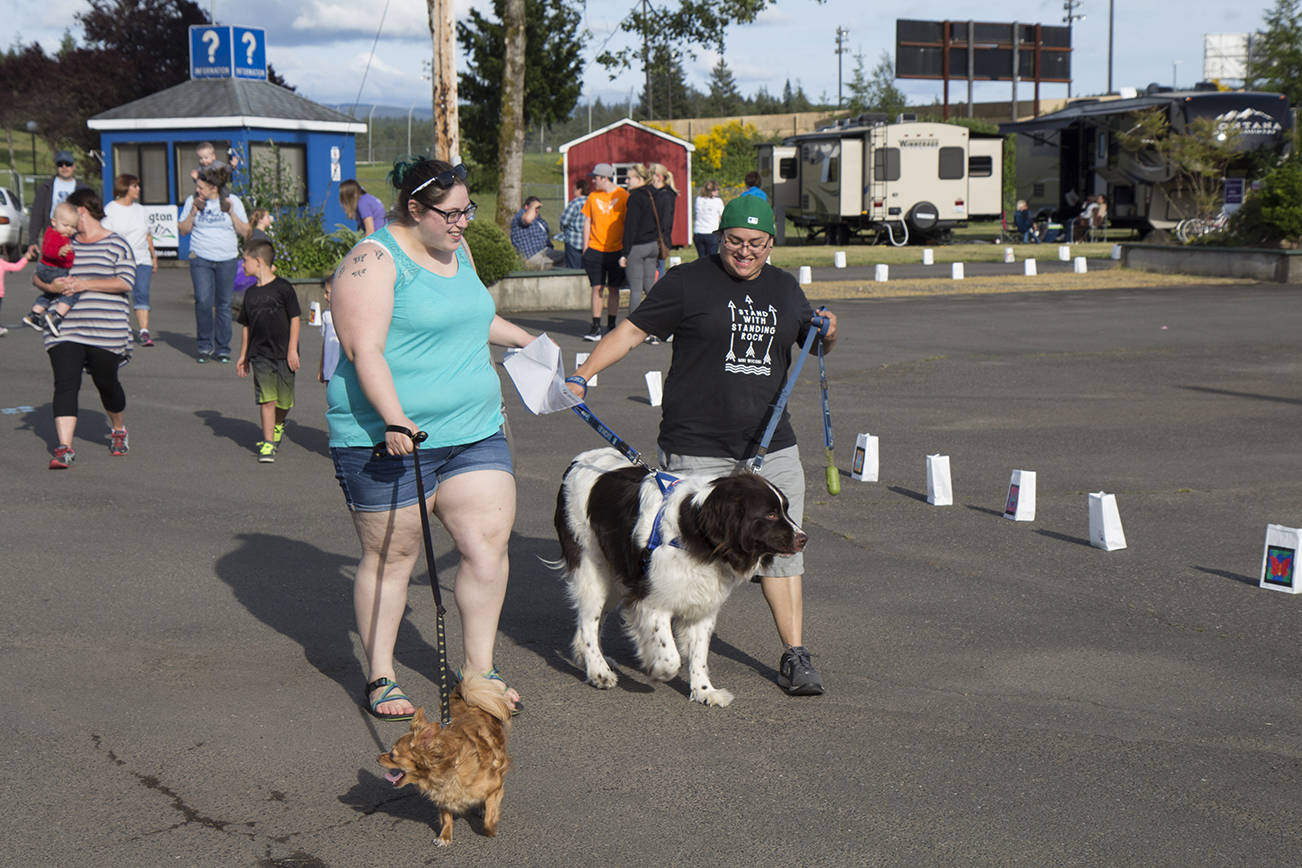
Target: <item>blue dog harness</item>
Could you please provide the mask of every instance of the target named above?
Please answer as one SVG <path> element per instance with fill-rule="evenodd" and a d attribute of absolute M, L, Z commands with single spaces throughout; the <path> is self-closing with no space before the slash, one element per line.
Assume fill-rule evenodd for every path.
<path fill-rule="evenodd" d="M 662 471 L 656 471 L 655 475 L 657 484 L 661 492 L 663 500 L 655 516 L 647 544 L 643 551 L 641 559 L 641 567 L 643 576 L 648 575 L 652 553 L 662 545 L 683 549 L 684 547 L 677 538 L 665 542 L 661 528 L 662 520 L 667 502 L 667 497 L 672 488 L 680 482 L 680 478 Z"/>

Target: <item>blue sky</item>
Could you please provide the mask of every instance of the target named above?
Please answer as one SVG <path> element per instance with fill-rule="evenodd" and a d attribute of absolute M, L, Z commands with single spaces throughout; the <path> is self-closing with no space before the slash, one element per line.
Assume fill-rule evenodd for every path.
<path fill-rule="evenodd" d="M 842 57 L 842 75 L 848 81 L 854 68 L 854 51 L 861 51 L 868 69 L 893 48 L 896 19 L 1006 21 L 996 9 L 1016 8 L 1019 22 L 1062 25 L 1063 0 L 1029 0 L 1011 6 L 966 0 L 911 3 L 907 7 L 864 0 L 779 0 L 756 23 L 730 30 L 724 55 L 743 93 L 751 94 L 762 85 L 779 95 L 786 80 L 799 81 L 809 96 L 835 98 L 837 87 L 836 27 L 848 28 L 850 53 Z M 288 0 L 271 4 L 262 0 L 197 0 L 222 23 L 266 28 L 270 62 L 305 95 L 323 103 L 352 103 L 357 97 L 385 0 Z M 1190 84 L 1202 77 L 1204 34 L 1259 29 L 1272 0 L 1153 2 L 1115 2 L 1113 86 L 1142 87 L 1150 82 Z M 359 101 L 396 106 L 428 106 L 429 89 L 420 64 L 431 53 L 424 0 L 389 0 L 376 52 Z M 1083 0 L 1078 11 L 1087 17 L 1074 24 L 1074 96 L 1107 90 L 1108 0 Z M 73 16 L 85 6 L 84 0 L 44 0 L 38 17 L 30 0 L 0 0 L 0 19 L 9 23 L 10 36 L 56 49 L 65 26 L 77 33 Z M 589 59 L 606 40 L 614 48 L 628 43 L 616 24 L 633 0 L 589 0 L 584 7 L 584 26 L 591 32 Z M 622 73 L 612 81 L 606 71 L 590 61 L 584 77 L 584 96 L 623 102 L 642 80 L 638 71 Z M 718 56 L 714 50 L 699 50 L 695 59 L 683 58 L 689 82 L 703 88 Z M 928 103 L 941 96 L 941 82 L 900 80 L 896 84 L 916 102 Z M 976 101 L 1009 99 L 1009 83 L 980 83 L 975 92 Z M 1065 97 L 1066 85 L 1042 85 L 1042 98 Z M 951 81 L 951 102 L 966 99 L 966 83 Z M 461 9 L 489 6 L 486 0 L 457 0 Z M 1031 85 L 1019 85 L 1018 98 L 1030 99 Z"/>

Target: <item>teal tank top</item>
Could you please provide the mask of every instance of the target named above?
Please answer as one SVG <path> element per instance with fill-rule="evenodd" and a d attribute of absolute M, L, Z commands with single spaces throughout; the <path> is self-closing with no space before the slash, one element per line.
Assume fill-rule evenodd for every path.
<path fill-rule="evenodd" d="M 495 315 L 495 304 L 463 249 L 456 250 L 457 274 L 444 278 L 421 267 L 404 253 L 386 226 L 376 231 L 366 242 L 379 243 L 391 254 L 396 271 L 393 313 L 384 352 L 402 408 L 429 435 L 422 447 L 433 448 L 472 443 L 492 435 L 502 426 L 500 381 L 492 363 L 488 340 L 489 330 Z M 330 447 L 369 447 L 384 441 L 385 424 L 363 392 L 353 363 L 343 355 L 327 388 L 329 440 Z"/>

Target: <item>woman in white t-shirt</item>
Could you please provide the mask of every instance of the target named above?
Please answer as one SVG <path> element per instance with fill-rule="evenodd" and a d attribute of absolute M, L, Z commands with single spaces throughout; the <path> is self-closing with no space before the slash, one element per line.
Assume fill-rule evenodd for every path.
<path fill-rule="evenodd" d="M 701 259 L 717 254 L 719 248 L 718 229 L 724 205 L 719 195 L 719 185 L 715 180 L 708 180 L 702 188 L 702 195 L 696 197 L 694 215 L 694 244 Z"/>
<path fill-rule="evenodd" d="M 132 303 L 138 323 L 138 343 L 149 348 L 154 345 L 149 333 L 150 287 L 152 274 L 157 270 L 157 257 L 144 208 L 139 202 L 142 184 L 137 176 L 130 174 L 120 174 L 114 178 L 114 199 L 105 206 L 104 226 L 122 237 L 130 244 L 134 256 L 136 277 L 132 292 Z"/>

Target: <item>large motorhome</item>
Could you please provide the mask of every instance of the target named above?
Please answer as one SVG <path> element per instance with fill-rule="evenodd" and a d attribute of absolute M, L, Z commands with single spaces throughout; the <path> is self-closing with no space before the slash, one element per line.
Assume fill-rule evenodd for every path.
<path fill-rule="evenodd" d="M 1281 94 L 1253 92 L 1220 92 L 1211 84 L 1199 83 L 1194 90 L 1179 91 L 1152 84 L 1144 92 L 1119 99 L 1081 99 L 1058 111 L 1029 120 L 1001 124 L 1001 132 L 1016 133 L 1016 188 L 1018 197 L 1026 200 L 1032 212 L 1068 219 L 1080 211 L 1084 199 L 1101 194 L 1107 198 L 1109 220 L 1113 226 L 1134 229 L 1145 235 L 1153 229 L 1170 230 L 1182 219 L 1194 216 L 1192 204 L 1181 194 L 1173 167 L 1149 149 L 1127 150 L 1118 135 L 1134 125 L 1136 113 L 1156 108 L 1165 112 L 1173 133 L 1185 132 L 1196 118 L 1214 118 L 1219 124 L 1238 127 L 1237 148 L 1245 152 L 1267 149 L 1283 157 L 1289 148 L 1293 123 L 1287 100 Z M 1244 166 L 1230 169 L 1230 177 L 1244 177 Z"/>
<path fill-rule="evenodd" d="M 942 241 L 970 219 L 999 218 L 1002 208 L 1002 136 L 974 133 L 959 125 L 904 120 L 888 124 L 881 116 L 862 115 L 853 121 L 786 138 L 781 145 L 759 145 L 759 169 L 763 185 L 776 209 L 780 209 L 812 238 L 823 232 L 828 243 L 844 243 L 852 236 L 864 232 L 870 242 L 887 239 L 898 246 L 913 241 Z"/>

